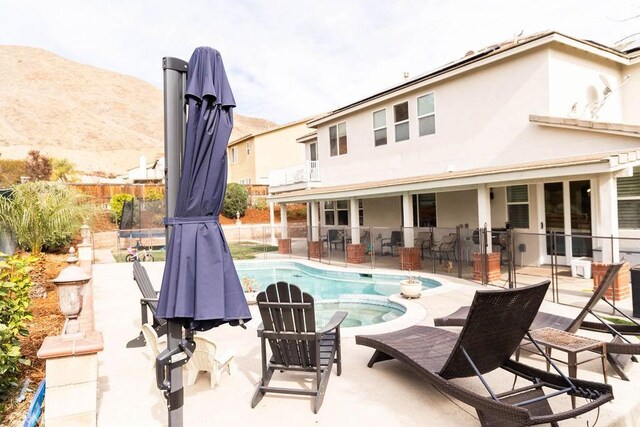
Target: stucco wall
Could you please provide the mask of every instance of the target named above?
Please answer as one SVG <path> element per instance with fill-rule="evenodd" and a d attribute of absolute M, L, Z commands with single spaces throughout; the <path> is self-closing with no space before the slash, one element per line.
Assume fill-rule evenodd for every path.
<path fill-rule="evenodd" d="M 268 179 L 270 170 L 285 168 L 302 164 L 305 160 L 305 144 L 297 143 L 296 139 L 308 133 L 309 129 L 304 122 L 261 135 L 255 136 L 255 184 L 269 185 Z"/>
<path fill-rule="evenodd" d="M 257 184 L 255 172 L 255 159 L 256 159 L 254 138 L 252 138 L 234 145 L 228 149 L 228 182 L 238 183 L 243 179 L 250 179 L 252 184 Z M 231 148 L 235 148 L 237 161 L 235 163 L 231 163 Z M 247 143 L 251 144 L 250 154 L 248 156 L 246 151 Z"/>
<path fill-rule="evenodd" d="M 452 78 L 438 82 L 320 126 L 318 130 L 318 149 L 322 167 L 322 186 L 331 186 L 442 173 L 450 169 L 458 171 L 569 157 L 637 146 L 637 140 L 629 137 L 540 126 L 529 121 L 529 114 L 567 113 L 575 101 L 569 102 L 593 85 L 601 72 L 614 77 L 615 66 L 596 62 L 594 71 L 582 72 L 588 61 L 579 58 L 572 62 L 571 57 L 564 52 L 553 52 L 546 48 L 539 48 Z M 436 134 L 418 137 L 417 98 L 428 93 L 435 93 Z M 408 100 L 410 123 L 410 140 L 394 143 L 393 105 Z M 329 127 L 344 121 L 347 128 L 348 154 L 339 156 L 329 157 Z M 386 110 L 388 144 L 374 148 L 372 117 L 373 112 L 382 109 Z M 619 102 L 613 96 L 602 109 L 602 117 L 620 116 Z M 571 90 L 560 90 L 559 85 L 571 75 Z"/>

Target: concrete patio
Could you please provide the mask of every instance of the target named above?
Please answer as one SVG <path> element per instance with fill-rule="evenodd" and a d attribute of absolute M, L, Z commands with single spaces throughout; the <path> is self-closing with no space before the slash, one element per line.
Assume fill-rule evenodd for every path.
<path fill-rule="evenodd" d="M 254 317 L 246 330 L 224 326 L 204 333 L 216 341 L 220 351 L 234 348 L 237 368 L 231 377 L 224 373 L 216 388 L 210 389 L 208 378 L 202 372 L 194 386 L 185 386 L 184 426 L 230 425 L 252 425 L 279 426 L 286 420 L 302 426 L 320 425 L 413 426 L 423 425 L 444 426 L 479 426 L 474 409 L 444 395 L 425 383 L 406 367 L 395 361 L 380 363 L 370 370 L 366 365 L 373 352 L 370 348 L 355 345 L 354 337 L 346 329 L 343 341 L 343 374 L 339 377 L 333 371 L 323 405 L 318 414 L 313 414 L 311 400 L 306 397 L 268 395 L 252 410 L 250 404 L 254 389 L 260 378 L 260 344 L 255 332 L 259 322 L 257 314 L 253 308 Z M 157 388 L 146 348 L 125 349 L 125 343 L 139 334 L 140 322 L 139 290 L 132 278 L 132 265 L 111 263 L 107 254 L 97 254 L 98 263 L 93 266 L 93 283 L 95 328 L 104 334 L 104 351 L 99 353 L 98 382 L 98 426 L 159 426 L 167 424 L 167 411 L 164 398 Z M 610 373 L 608 380 L 614 389 L 615 401 L 578 418 L 565 421 L 562 425 L 593 425 L 597 421 L 599 426 L 632 426 L 640 424 L 640 399 L 636 383 L 640 376 L 638 364 L 632 363 L 627 372 L 632 380 L 626 383 Z M 411 303 L 425 306 L 427 315 L 418 323 L 433 326 L 433 318 L 447 314 L 461 305 L 469 303 L 479 286 L 469 282 L 446 278 L 443 287 L 423 293 L 421 298 Z M 596 381 L 603 380 L 600 363 L 596 360 L 579 366 L 578 377 Z M 158 287 L 162 278 L 163 263 L 145 263 L 153 283 Z M 573 315 L 577 309 L 545 301 L 542 307 L 546 311 Z M 563 293 L 563 301 L 578 304 L 589 296 L 587 292 L 573 292 Z M 489 377 L 495 382 L 511 385 L 513 376 L 501 373 Z M 476 378 L 458 381 L 485 394 Z M 543 358 L 525 356 L 522 361 L 544 368 Z M 298 377 L 302 388 L 307 384 L 307 377 Z M 566 398 L 561 405 L 570 405 Z M 566 366 L 560 365 L 565 373 Z"/>

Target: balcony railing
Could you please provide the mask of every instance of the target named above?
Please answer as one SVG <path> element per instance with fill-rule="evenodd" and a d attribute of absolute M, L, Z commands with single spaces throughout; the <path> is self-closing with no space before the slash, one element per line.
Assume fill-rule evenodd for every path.
<path fill-rule="evenodd" d="M 269 185 L 272 187 L 282 186 L 300 183 L 311 182 L 320 182 L 320 168 L 319 161 L 306 161 L 305 163 L 287 168 L 274 170 L 269 173 Z"/>

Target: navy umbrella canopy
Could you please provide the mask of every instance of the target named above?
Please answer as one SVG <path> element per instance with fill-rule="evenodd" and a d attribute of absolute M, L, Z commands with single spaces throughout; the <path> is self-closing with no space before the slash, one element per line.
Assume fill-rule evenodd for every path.
<path fill-rule="evenodd" d="M 186 96 L 188 108 L 183 164 L 176 200 L 175 217 L 166 219 L 166 223 L 173 226 L 167 252 L 166 261 L 157 310 L 158 317 L 179 322 L 186 328 L 198 330 L 207 330 L 225 323 L 234 325 L 251 319 L 247 303 L 221 227 L 218 220 L 226 188 L 227 168 L 226 149 L 233 125 L 232 111 L 235 102 L 219 52 L 209 47 L 200 47 L 195 50 L 188 64 Z"/>

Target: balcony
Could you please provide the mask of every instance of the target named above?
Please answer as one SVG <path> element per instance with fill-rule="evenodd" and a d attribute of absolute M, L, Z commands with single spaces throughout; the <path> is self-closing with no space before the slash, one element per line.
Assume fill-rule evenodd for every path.
<path fill-rule="evenodd" d="M 298 190 L 315 187 L 319 186 L 320 180 L 320 168 L 319 161 L 307 161 L 304 163 L 286 168 L 273 170 L 269 174 L 269 182 L 270 192 L 278 192 Z"/>

